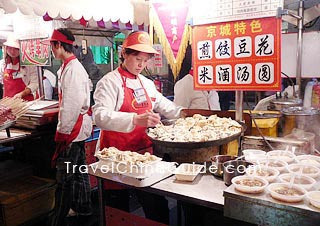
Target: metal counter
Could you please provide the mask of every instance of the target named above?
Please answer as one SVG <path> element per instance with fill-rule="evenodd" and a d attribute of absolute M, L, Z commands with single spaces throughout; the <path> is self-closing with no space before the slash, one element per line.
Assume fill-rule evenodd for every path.
<path fill-rule="evenodd" d="M 313 226 L 320 225 L 320 210 L 312 206 L 305 199 L 303 202 L 295 203 L 287 203 L 275 200 L 266 191 L 261 194 L 247 194 L 241 193 L 235 190 L 234 185 L 230 185 L 224 192 L 225 203 L 224 208 L 224 215 L 228 217 L 260 225 L 303 226 Z"/>
<path fill-rule="evenodd" d="M 129 184 L 120 183 L 130 188 L 138 189 L 147 192 L 169 197 L 177 200 L 178 201 L 185 201 L 193 204 L 207 207 L 220 210 L 223 210 L 224 203 L 223 192 L 227 187 L 221 179 L 215 177 L 210 174 L 199 174 L 193 182 L 185 182 L 177 181 L 174 176 L 170 176 L 160 181 L 154 182 L 152 186 L 140 187 L 133 186 Z M 89 174 L 96 176 L 98 179 L 99 207 L 100 211 L 100 215 L 99 226 L 105 226 L 105 214 L 104 207 L 102 181 L 106 179 L 119 183 L 119 180 L 116 178 L 101 172 L 98 167 L 94 172 L 90 166 L 89 169 Z M 180 207 L 178 207 L 178 222 L 181 215 L 180 210 L 179 212 Z"/>
<path fill-rule="evenodd" d="M 224 183 L 224 181 L 209 174 L 203 174 L 198 176 L 193 182 L 184 182 L 176 180 L 174 175 L 153 185 L 150 188 L 151 191 L 154 190 L 154 193 L 160 194 L 180 200 L 215 209 L 223 210 L 224 204 L 223 192 L 227 187 Z"/>

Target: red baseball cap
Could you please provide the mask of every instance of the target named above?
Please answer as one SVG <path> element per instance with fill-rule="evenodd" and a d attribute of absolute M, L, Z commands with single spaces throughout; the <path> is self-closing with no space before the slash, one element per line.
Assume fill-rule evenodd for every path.
<path fill-rule="evenodd" d="M 41 43 L 46 45 L 50 45 L 50 42 L 53 41 L 58 41 L 63 42 L 69 44 L 73 44 L 74 41 L 69 40 L 68 41 L 67 36 L 64 35 L 64 34 L 57 30 L 54 30 L 52 34 L 51 38 L 47 39 L 41 41 Z"/>
<path fill-rule="evenodd" d="M 141 31 L 137 31 L 130 34 L 129 35 L 124 41 L 122 46 L 124 47 L 122 48 L 128 48 L 142 52 L 148 53 L 159 54 L 152 46 L 150 40 L 149 34 L 146 32 Z"/>

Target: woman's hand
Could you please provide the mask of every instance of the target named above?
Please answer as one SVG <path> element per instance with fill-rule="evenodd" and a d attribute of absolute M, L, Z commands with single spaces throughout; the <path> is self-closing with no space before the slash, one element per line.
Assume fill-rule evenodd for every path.
<path fill-rule="evenodd" d="M 157 113 L 152 112 L 148 111 L 148 112 L 134 116 L 133 122 L 135 126 L 136 125 L 147 127 L 153 127 L 159 123 L 161 118 L 159 114 Z"/>
<path fill-rule="evenodd" d="M 27 87 L 26 87 L 24 91 L 21 92 L 14 95 L 14 98 L 22 98 L 27 95 L 31 93 L 31 89 Z"/>
<path fill-rule="evenodd" d="M 20 92 L 20 93 L 15 94 L 13 98 L 22 98 L 23 97 L 22 94 L 24 92 Z"/>

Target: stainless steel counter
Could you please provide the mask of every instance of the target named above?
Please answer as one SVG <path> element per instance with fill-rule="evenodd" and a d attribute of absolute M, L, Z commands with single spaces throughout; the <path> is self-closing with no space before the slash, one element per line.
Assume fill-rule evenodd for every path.
<path fill-rule="evenodd" d="M 320 225 L 320 210 L 310 205 L 306 200 L 302 202 L 294 204 L 283 203 L 272 199 L 267 192 L 260 194 L 247 194 L 241 193 L 235 190 L 233 185 L 227 187 L 222 179 L 215 177 L 210 174 L 199 174 L 193 182 L 183 182 L 176 180 L 174 175 L 168 177 L 150 186 L 144 187 L 138 187 L 127 185 L 126 186 L 148 192 L 173 198 L 179 201 L 182 201 L 223 211 L 225 216 L 231 218 L 259 225 L 304 226 L 313 226 Z M 104 175 L 94 173 L 88 173 L 99 177 L 100 187 Z M 104 211 L 101 210 L 102 217 L 100 226 L 104 226 Z M 103 204 L 101 195 L 100 208 L 104 210 Z M 106 177 L 106 179 L 112 180 L 112 177 Z"/>
<path fill-rule="evenodd" d="M 157 183 L 151 186 L 150 189 L 158 190 L 154 193 L 161 193 L 164 195 L 175 198 L 179 200 L 187 201 L 195 204 L 205 206 L 211 208 L 223 210 L 224 205 L 224 201 L 223 192 L 227 187 L 224 183 L 222 179 L 214 177 L 210 174 L 201 174 L 192 182 L 182 182 L 175 179 L 175 176 L 172 176 Z"/>
<path fill-rule="evenodd" d="M 199 174 L 193 182 L 185 182 L 177 181 L 174 175 L 168 177 L 150 186 L 144 187 L 139 187 L 121 183 L 123 185 L 129 187 L 156 194 L 173 198 L 179 201 L 185 201 L 196 205 L 200 205 L 219 210 L 223 210 L 224 204 L 223 192 L 227 187 L 224 183 L 220 178 L 216 178 L 210 174 Z M 94 172 L 89 166 L 89 174 L 96 176 L 98 179 L 99 199 L 100 217 L 99 226 L 105 226 L 105 217 L 102 187 L 102 179 L 111 180 L 119 183 L 119 180 L 115 177 L 111 177 L 104 173 L 100 173 L 99 168 Z"/>
<path fill-rule="evenodd" d="M 313 226 L 320 225 L 320 210 L 310 205 L 307 200 L 297 203 L 286 203 L 275 200 L 266 191 L 260 194 L 246 194 L 236 191 L 233 184 L 224 191 L 225 204 L 224 209 L 224 215 L 228 217 L 260 225 L 270 225 L 293 226 Z"/>

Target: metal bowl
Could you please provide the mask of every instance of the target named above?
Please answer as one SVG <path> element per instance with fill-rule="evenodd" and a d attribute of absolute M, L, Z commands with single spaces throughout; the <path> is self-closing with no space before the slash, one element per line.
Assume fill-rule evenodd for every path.
<path fill-rule="evenodd" d="M 223 177 L 223 163 L 224 163 L 231 160 L 234 160 L 238 157 L 234 155 L 216 155 L 211 158 L 211 167 L 208 168 L 209 172 L 213 174 L 215 176 L 219 177 Z"/>

